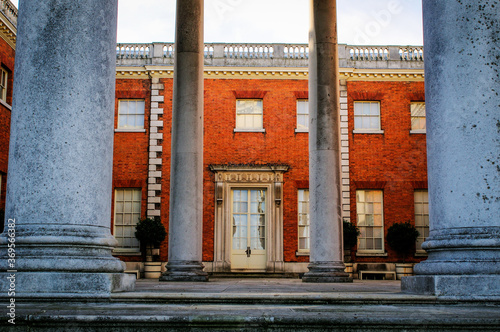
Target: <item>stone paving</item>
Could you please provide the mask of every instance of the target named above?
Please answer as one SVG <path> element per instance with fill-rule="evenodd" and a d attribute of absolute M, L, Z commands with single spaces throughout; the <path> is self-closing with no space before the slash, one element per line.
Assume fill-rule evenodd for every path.
<path fill-rule="evenodd" d="M 249 279 L 235 278 L 223 278 L 217 279 L 212 278 L 209 282 L 184 282 L 172 283 L 160 282 L 155 279 L 139 279 L 136 283 L 136 292 L 145 292 L 160 291 L 166 293 L 172 293 L 187 292 L 194 293 L 198 292 L 223 293 L 227 294 L 234 293 L 285 293 L 326 292 L 375 293 L 401 293 L 400 281 L 388 280 L 356 280 L 352 283 L 303 283 L 299 278 L 253 278 Z"/>
<path fill-rule="evenodd" d="M 115 293 L 110 301 L 41 301 L 17 304 L 17 317 L 16 326 L 8 325 L 5 320 L 0 321 L 0 331 L 189 331 L 363 331 L 386 330 L 427 331 L 468 331 L 479 329 L 486 331 L 500 331 L 500 301 L 462 301 L 455 299 L 439 299 L 433 296 L 412 295 L 400 293 L 400 281 L 360 281 L 338 284 L 324 283 L 320 284 L 304 283 L 298 279 L 213 279 L 208 282 L 160 282 L 156 280 L 138 280 L 135 292 Z"/>

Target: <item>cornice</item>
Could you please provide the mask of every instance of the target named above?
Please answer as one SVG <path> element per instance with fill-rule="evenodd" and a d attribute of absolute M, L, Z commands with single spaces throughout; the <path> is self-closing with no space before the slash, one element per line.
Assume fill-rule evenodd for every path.
<path fill-rule="evenodd" d="M 204 79 L 263 79 L 308 80 L 308 72 L 307 68 L 280 68 L 258 67 L 204 67 Z M 340 68 L 340 79 L 344 79 L 350 81 L 424 81 L 424 69 L 368 69 L 346 68 Z M 145 79 L 149 77 L 169 78 L 173 78 L 174 66 L 145 66 L 143 67 L 117 67 L 117 78 L 128 79 Z"/>
<path fill-rule="evenodd" d="M 16 27 L 2 14 L 4 13 L 0 13 L 0 37 L 3 39 L 15 50 L 16 47 L 17 31 Z"/>
<path fill-rule="evenodd" d="M 288 171 L 289 167 L 288 165 L 230 165 L 224 164 L 226 165 L 210 165 L 209 168 L 212 172 L 281 172 L 279 173 Z"/>

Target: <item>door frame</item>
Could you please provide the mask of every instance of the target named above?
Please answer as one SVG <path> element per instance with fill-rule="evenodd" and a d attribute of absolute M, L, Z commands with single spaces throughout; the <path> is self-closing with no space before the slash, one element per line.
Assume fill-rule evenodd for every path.
<path fill-rule="evenodd" d="M 230 242 L 230 258 L 233 258 L 233 250 L 232 242 L 233 238 L 232 234 L 233 228 L 233 222 L 232 218 L 233 212 L 233 196 L 232 194 L 234 190 L 244 190 L 249 191 L 253 189 L 265 190 L 265 247 L 266 263 L 267 261 L 267 257 L 270 237 L 271 233 L 269 229 L 270 210 L 271 206 L 268 194 L 269 192 L 268 186 L 255 186 L 230 186 L 228 191 L 229 197 L 228 203 L 229 211 L 229 233 L 225 234 L 230 234 L 229 238 Z M 267 263 L 262 269 L 258 268 L 254 268 L 238 269 L 231 266 L 231 271 L 246 272 L 265 272 L 267 269 Z M 247 234 L 251 233 L 248 227 L 248 219 L 247 222 Z M 250 194 L 248 198 L 250 201 Z"/>
<path fill-rule="evenodd" d="M 215 213 L 214 236 L 214 257 L 213 272 L 231 272 L 231 241 L 232 237 L 231 196 L 232 189 L 244 189 L 259 188 L 266 189 L 267 195 L 266 206 L 267 210 L 266 245 L 266 269 L 258 271 L 270 273 L 284 272 L 283 241 L 283 211 L 282 207 L 283 193 L 283 173 L 287 171 L 289 167 L 285 165 L 272 166 L 264 165 L 252 166 L 210 165 L 211 171 L 215 173 Z"/>

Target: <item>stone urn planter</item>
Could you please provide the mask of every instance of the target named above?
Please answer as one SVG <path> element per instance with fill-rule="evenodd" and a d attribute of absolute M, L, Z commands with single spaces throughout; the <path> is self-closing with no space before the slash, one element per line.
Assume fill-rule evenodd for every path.
<path fill-rule="evenodd" d="M 162 263 L 160 262 L 154 262 L 150 261 L 152 262 L 145 262 L 144 265 L 144 278 L 149 279 L 158 279 L 161 275 L 161 267 Z"/>
<path fill-rule="evenodd" d="M 345 272 L 348 273 L 349 273 L 349 277 L 353 278 L 353 265 L 355 264 L 351 263 L 344 263 L 345 267 Z"/>
<path fill-rule="evenodd" d="M 344 262 L 347 263 L 352 263 L 351 260 L 351 250 L 357 243 L 357 239 L 360 234 L 360 232 L 358 228 L 353 224 L 347 220 L 343 220 L 343 231 L 344 253 Z"/>
<path fill-rule="evenodd" d="M 413 274 L 413 263 L 396 263 L 396 276 L 397 280 L 401 280 L 402 277 L 412 276 Z"/>
<path fill-rule="evenodd" d="M 387 234 L 387 241 L 390 247 L 394 249 L 402 258 L 402 263 L 396 263 L 396 277 L 399 281 L 403 277 L 409 276 L 413 276 L 413 263 L 406 263 L 405 260 L 409 253 L 415 250 L 415 243 L 417 238 L 419 234 L 415 227 L 408 222 L 404 223 L 396 223 L 389 227 Z"/>
<path fill-rule="evenodd" d="M 162 264 L 159 257 L 160 252 L 159 247 L 161 243 L 166 237 L 166 231 L 159 217 L 155 217 L 154 219 L 148 218 L 141 220 L 136 226 L 136 231 L 135 236 L 140 242 L 144 261 L 144 278 L 159 278 L 161 275 L 161 266 Z"/>

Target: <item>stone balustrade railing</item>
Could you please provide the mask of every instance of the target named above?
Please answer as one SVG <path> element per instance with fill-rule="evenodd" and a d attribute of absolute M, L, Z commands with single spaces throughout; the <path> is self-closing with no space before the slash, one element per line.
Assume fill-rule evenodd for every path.
<path fill-rule="evenodd" d="M 14 5 L 8 0 L 0 0 L 0 10 L 9 21 L 16 27 L 17 27 L 17 23 L 18 11 L 15 5 Z"/>
<path fill-rule="evenodd" d="M 309 47 L 305 44 L 258 44 L 236 43 L 227 44 L 221 43 L 207 43 L 204 47 L 205 66 L 278 67 L 308 67 Z M 339 47 L 339 59 L 341 67 L 371 68 L 381 69 L 386 68 L 395 69 L 399 68 L 414 69 L 423 69 L 423 47 L 417 46 L 354 46 L 342 44 Z M 118 44 L 116 49 L 117 61 L 117 66 L 166 65 L 172 65 L 174 60 L 174 51 L 175 45 L 171 43 L 153 43 L 151 44 Z"/>

